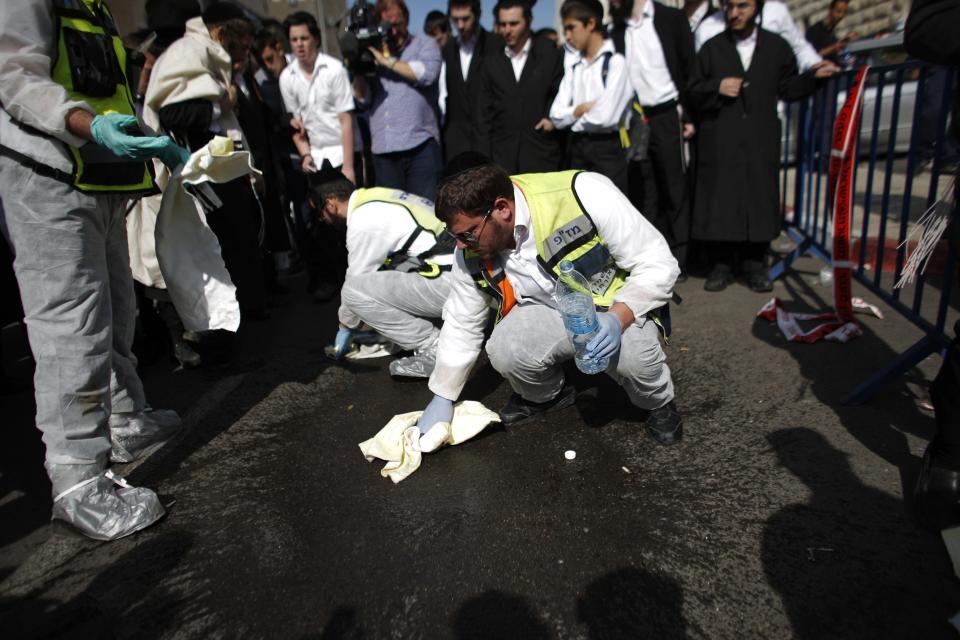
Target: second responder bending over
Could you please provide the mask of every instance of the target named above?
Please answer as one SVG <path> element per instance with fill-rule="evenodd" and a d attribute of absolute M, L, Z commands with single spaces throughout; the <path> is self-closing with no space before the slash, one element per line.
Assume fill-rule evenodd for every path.
<path fill-rule="evenodd" d="M 598 311 L 599 333 L 586 345 L 589 358 L 610 358 L 606 372 L 624 388 L 634 406 L 649 412 L 645 429 L 659 444 L 670 445 L 682 438 L 682 420 L 674 404 L 674 387 L 659 339 L 658 326 L 650 313 L 669 302 L 680 269 L 665 240 L 605 175 L 576 171 L 510 176 L 497 165 L 487 164 L 464 170 L 440 182 L 436 213 L 457 240 L 450 297 L 444 309 L 444 321 L 438 345 L 437 360 L 429 385 L 435 395 L 418 423 L 422 433 L 452 417 L 453 402 L 459 397 L 483 343 L 488 304 L 496 305 L 498 321 L 485 346 L 491 365 L 505 377 L 515 392 L 500 413 L 506 426 L 574 403 L 574 389 L 566 384 L 561 364 L 575 355 L 552 296 L 561 261 L 568 260 L 591 282 L 591 292 Z"/>
<path fill-rule="evenodd" d="M 348 262 L 346 278 L 341 291 L 340 326 L 335 342 L 335 356 L 341 358 L 346 354 L 356 331 L 365 324 L 413 355 L 390 362 L 391 375 L 427 378 L 433 370 L 439 330 L 434 321 L 439 318 L 451 287 L 450 272 L 454 242 L 444 231 L 444 225 L 435 217 L 432 202 L 414 194 L 387 188 L 358 189 L 337 170 L 322 170 L 310 192 L 312 202 L 325 223 L 346 227 Z"/>

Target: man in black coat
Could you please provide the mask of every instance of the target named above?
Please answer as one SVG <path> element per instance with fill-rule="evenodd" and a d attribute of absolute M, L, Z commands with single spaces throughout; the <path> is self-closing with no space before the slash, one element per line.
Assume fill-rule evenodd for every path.
<path fill-rule="evenodd" d="M 630 163 L 631 200 L 666 238 L 681 268 L 685 273 L 690 232 L 690 188 L 684 161 L 683 141 L 693 135 L 695 129 L 690 121 L 691 111 L 688 100 L 688 89 L 696 73 L 694 44 L 687 17 L 682 11 L 651 0 L 611 0 L 611 6 L 614 22 L 610 34 L 616 49 L 626 57 L 629 81 L 649 123 L 650 136 L 647 160 Z"/>
<path fill-rule="evenodd" d="M 480 26 L 480 0 L 450 0 L 448 6 L 449 16 L 457 31 L 457 38 L 448 42 L 442 51 L 445 67 L 447 96 L 443 136 L 446 161 L 464 152 L 478 150 L 478 144 L 474 112 L 477 106 L 480 92 L 480 67 L 491 35 Z"/>
<path fill-rule="evenodd" d="M 561 141 L 548 116 L 563 75 L 563 53 L 547 38 L 533 38 L 531 32 L 532 14 L 528 0 L 500 0 L 495 9 L 498 33 L 503 39 L 491 37 L 481 70 L 481 88 L 476 113 L 476 125 L 479 151 L 512 174 L 558 171 L 563 157 Z"/>
<path fill-rule="evenodd" d="M 754 291 L 771 291 L 772 284 L 766 275 L 763 262 L 770 242 L 779 235 L 782 224 L 779 193 L 779 179 L 781 127 L 777 112 L 777 99 L 794 100 L 813 92 L 816 87 L 815 79 L 835 74 L 833 66 L 821 66 L 799 75 L 795 57 L 787 42 L 774 33 L 760 29 L 757 20 L 764 0 L 728 0 L 725 6 L 727 29 L 707 42 L 698 54 L 699 80 L 690 88 L 691 101 L 699 116 L 696 193 L 692 229 L 693 238 L 711 243 L 712 269 L 705 284 L 707 291 L 722 291 L 732 280 L 733 266 L 738 261 L 750 287 Z"/>
<path fill-rule="evenodd" d="M 941 368 L 930 389 L 931 400 L 934 407 L 937 431 L 925 453 L 914 496 L 914 505 L 921 522 L 930 529 L 936 530 L 960 524 L 960 321 L 954 325 L 955 336 L 948 349 Z M 933 62 L 960 68 L 960 40 L 956 37 L 960 28 L 960 4 L 953 0 L 914 0 L 906 25 L 904 44 L 910 55 Z M 960 210 L 955 192 L 954 209 L 947 233 L 954 252 L 960 256 Z M 955 136 L 960 132 L 960 92 L 955 92 L 951 127 Z"/>

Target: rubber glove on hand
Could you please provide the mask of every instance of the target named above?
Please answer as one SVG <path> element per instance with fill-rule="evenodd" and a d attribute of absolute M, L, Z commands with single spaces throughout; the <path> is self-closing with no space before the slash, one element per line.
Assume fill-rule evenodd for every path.
<path fill-rule="evenodd" d="M 166 137 L 157 137 L 130 135 L 126 130 L 139 124 L 136 117 L 131 115 L 109 114 L 96 116 L 91 123 L 91 134 L 95 142 L 120 157 L 135 160 L 144 160 L 161 155 L 172 141 Z"/>
<path fill-rule="evenodd" d="M 353 330 L 348 328 L 341 327 L 337 332 L 334 343 L 334 357 L 338 360 L 342 359 L 347 353 L 352 342 Z"/>
<path fill-rule="evenodd" d="M 178 145 L 169 136 L 164 136 L 160 138 L 166 143 L 157 156 L 171 172 L 175 171 L 177 168 L 185 164 L 191 155 L 188 150 Z"/>
<path fill-rule="evenodd" d="M 443 422 L 451 422 L 453 415 L 453 401 L 434 394 L 433 400 L 426 407 L 417 424 L 421 434 L 426 434 L 435 424 Z"/>
<path fill-rule="evenodd" d="M 591 359 L 610 358 L 620 351 L 621 342 L 622 326 L 620 318 L 614 312 L 607 312 L 598 313 L 597 318 L 599 327 L 597 335 L 586 345 L 586 356 Z"/>

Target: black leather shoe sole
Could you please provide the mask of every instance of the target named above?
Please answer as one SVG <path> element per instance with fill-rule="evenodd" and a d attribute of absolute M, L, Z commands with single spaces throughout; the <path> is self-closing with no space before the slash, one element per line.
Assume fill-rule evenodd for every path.
<path fill-rule="evenodd" d="M 645 423 L 645 428 L 649 436 L 660 445 L 669 446 L 677 443 L 682 439 L 683 431 L 682 419 L 673 402 L 672 401 L 663 407 L 651 411 Z"/>
<path fill-rule="evenodd" d="M 518 425 L 533 419 L 541 415 L 559 410 L 572 405 L 575 400 L 575 390 L 573 386 L 565 386 L 555 399 L 542 403 L 536 403 L 525 400 L 518 394 L 514 393 L 500 412 L 501 421 L 504 426 Z"/>
<path fill-rule="evenodd" d="M 960 524 L 960 472 L 940 467 L 934 465 L 929 446 L 924 455 L 913 498 L 913 506 L 917 519 L 924 528 L 934 532 Z"/>

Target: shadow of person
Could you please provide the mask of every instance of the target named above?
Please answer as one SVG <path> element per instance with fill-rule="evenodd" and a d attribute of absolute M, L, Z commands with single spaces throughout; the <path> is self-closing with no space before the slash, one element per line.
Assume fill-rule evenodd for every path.
<path fill-rule="evenodd" d="M 647 639 L 666 640 L 687 638 L 686 625 L 682 612 L 683 594 L 681 586 L 673 578 L 655 574 L 647 570 L 633 567 L 625 567 L 603 576 L 591 582 L 577 602 L 577 616 L 579 621 L 587 626 L 590 640 L 640 640 Z"/>
<path fill-rule="evenodd" d="M 16 638 L 76 637 L 81 638 L 134 637 L 149 639 L 163 637 L 176 629 L 187 627 L 191 619 L 200 617 L 188 595 L 171 586 L 180 582 L 174 574 L 193 545 L 193 535 L 179 531 L 167 531 L 153 536 L 118 556 L 96 575 L 82 591 L 65 599 L 61 595 L 62 590 L 84 572 L 74 562 L 88 562 L 98 557 L 111 557 L 104 546 L 84 540 L 81 544 L 84 548 L 69 561 L 44 574 L 42 582 L 25 594 L 13 597 L 0 597 L 0 627 Z"/>
<path fill-rule="evenodd" d="M 922 414 L 917 408 L 917 400 L 906 384 L 906 377 L 901 377 L 886 386 L 864 406 L 844 406 L 843 402 L 856 384 L 885 367 L 899 355 L 865 323 L 861 324 L 862 336 L 845 345 L 823 342 L 808 344 L 786 342 L 775 325 L 759 318 L 753 323 L 753 336 L 772 346 L 787 350 L 800 367 L 801 378 L 798 382 L 798 401 L 810 392 L 823 406 L 830 407 L 846 430 L 872 452 L 898 468 L 901 476 L 902 495 L 910 497 L 920 460 L 911 453 L 906 433 L 926 438 L 931 437 L 934 427 L 932 416 Z M 796 271 L 788 271 L 782 281 L 786 288 L 790 311 L 821 311 L 833 303 L 823 298 L 823 292 L 812 289 Z M 915 379 L 914 370 L 909 374 Z"/>
<path fill-rule="evenodd" d="M 860 481 L 853 472 L 844 453 L 831 446 L 818 432 L 805 428 L 782 429 L 767 436 L 783 467 L 802 481 L 811 494 L 806 503 L 783 507 L 766 521 L 761 544 L 761 560 L 770 585 L 780 594 L 795 637 L 803 639 L 838 638 L 922 638 L 957 637 L 947 620 L 960 607 L 960 591 L 952 575 L 949 558 L 942 552 L 940 540 L 917 529 L 903 514 L 897 499 Z M 773 500 L 788 502 L 791 496 L 775 494 L 790 490 L 772 476 L 767 486 Z"/>
<path fill-rule="evenodd" d="M 512 638 L 528 640 L 546 640 L 552 637 L 547 627 L 541 620 L 528 601 L 523 597 L 498 591 L 487 591 L 464 602 L 459 608 L 454 617 L 453 626 L 454 637 L 458 640 L 502 640 Z"/>
<path fill-rule="evenodd" d="M 313 633 L 302 636 L 302 640 L 363 640 L 367 637 L 359 620 L 356 608 L 349 606 L 339 606 L 331 615 L 329 620 L 320 633 Z"/>

